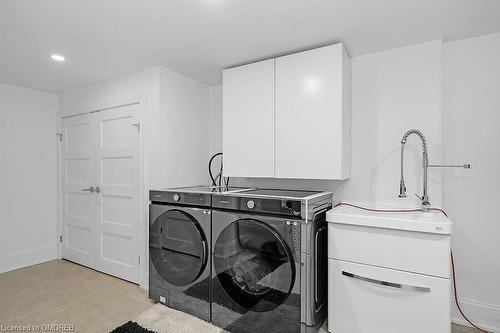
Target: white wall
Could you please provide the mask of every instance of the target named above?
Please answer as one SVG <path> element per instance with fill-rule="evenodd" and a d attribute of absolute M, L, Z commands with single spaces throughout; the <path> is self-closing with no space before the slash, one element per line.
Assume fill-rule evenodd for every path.
<path fill-rule="evenodd" d="M 443 48 L 444 64 L 443 155 L 446 162 L 471 163 L 472 168 L 467 171 L 460 169 L 448 169 L 443 171 L 443 183 L 444 205 L 454 223 L 453 246 L 457 269 L 460 298 L 466 312 L 470 314 L 471 318 L 491 331 L 500 332 L 500 210 L 497 209 L 500 201 L 500 56 L 500 34 L 497 34 L 445 44 Z M 460 320 L 460 316 L 455 312 L 454 318 Z"/>
<path fill-rule="evenodd" d="M 232 179 L 235 184 L 292 188 L 321 189 L 334 191 L 334 199 L 378 206 L 409 206 L 418 205 L 419 201 L 412 193 L 422 193 L 421 143 L 416 137 L 411 137 L 406 145 L 405 168 L 406 182 L 409 194 L 407 199 L 398 198 L 400 171 L 400 140 L 407 129 L 416 128 L 422 130 L 430 144 L 429 148 L 430 160 L 437 163 L 441 161 L 441 42 L 437 41 L 354 58 L 351 63 L 352 159 L 351 179 L 345 182 L 337 181 L 259 179 Z M 433 205 L 441 206 L 440 170 L 431 170 L 429 176 L 429 194 Z M 221 90 L 213 88 L 212 100 L 221 98 L 214 93 L 222 94 Z M 212 140 L 216 142 L 223 140 L 218 133 L 212 136 Z M 220 103 L 212 101 L 212 105 L 219 108 L 218 113 L 222 112 Z M 217 110 L 212 110 L 212 114 L 217 114 Z M 218 130 L 219 125 L 212 125 Z"/>
<path fill-rule="evenodd" d="M 419 201 L 412 193 L 422 194 L 422 148 L 420 140 L 415 136 L 410 137 L 405 149 L 405 178 L 409 198 L 403 199 L 398 198 L 400 171 L 400 141 L 405 131 L 414 128 L 421 130 L 428 140 L 430 162 L 441 163 L 441 43 L 437 41 L 355 58 L 352 59 L 352 110 L 352 166 L 351 179 L 343 185 L 336 194 L 343 201 L 365 202 L 384 206 L 419 205 Z M 429 195 L 432 205 L 440 207 L 441 203 L 441 182 L 439 170 L 429 170 Z"/>
<path fill-rule="evenodd" d="M 58 116 L 62 117 L 79 114 L 125 101 L 136 100 L 140 98 L 145 98 L 148 105 L 148 110 L 154 110 L 158 108 L 159 98 L 159 79 L 160 67 L 155 67 L 150 69 L 124 76 L 85 88 L 79 89 L 59 96 L 59 103 Z"/>
<path fill-rule="evenodd" d="M 210 155 L 220 152 L 222 152 L 222 85 L 218 85 L 209 88 L 209 100 L 210 105 L 209 114 L 209 132 L 210 136 L 209 145 L 209 149 Z"/>
<path fill-rule="evenodd" d="M 56 147 L 56 122 L 57 96 L 0 83 L 0 114 L 2 118 L 0 125 L 0 244 L 0 273 L 6 271 L 57 258 L 57 208 Z"/>
<path fill-rule="evenodd" d="M 150 157 L 151 171 L 150 186 L 154 188 L 187 186 L 205 184 L 209 182 L 208 169 L 207 165 L 209 156 L 209 91 L 208 86 L 166 69 L 162 67 L 160 85 L 160 107 L 156 115 L 151 115 L 150 124 L 151 128 Z"/>

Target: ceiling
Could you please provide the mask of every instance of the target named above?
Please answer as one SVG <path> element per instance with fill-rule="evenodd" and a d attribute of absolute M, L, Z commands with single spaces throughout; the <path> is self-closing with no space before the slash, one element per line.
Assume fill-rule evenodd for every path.
<path fill-rule="evenodd" d="M 125 74 L 159 65 L 163 66 L 210 85 L 221 83 L 221 68 L 272 56 L 340 41 L 344 42 L 352 57 L 427 41 L 442 39 L 447 41 L 467 38 L 500 31 L 500 1 L 494 0 L 229 0 L 86 0 L 72 1 L 62 0 L 16 1 L 0 0 L 0 81 L 16 85 L 53 93 L 62 93 Z M 66 63 L 56 63 L 49 58 L 51 53 L 60 53 L 66 57 Z"/>

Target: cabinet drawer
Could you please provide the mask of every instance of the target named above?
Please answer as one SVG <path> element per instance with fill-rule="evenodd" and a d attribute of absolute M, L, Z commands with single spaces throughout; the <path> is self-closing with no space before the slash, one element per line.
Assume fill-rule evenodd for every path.
<path fill-rule="evenodd" d="M 389 229 L 334 223 L 328 223 L 328 258 L 336 259 L 395 269 L 447 278 L 451 276 L 450 265 L 450 236 L 448 235 Z"/>
<path fill-rule="evenodd" d="M 341 260 L 329 259 L 328 266 L 328 332 L 343 333 L 422 333 L 440 333 L 451 332 L 451 322 L 450 279 L 440 278 L 365 265 L 346 262 Z"/>

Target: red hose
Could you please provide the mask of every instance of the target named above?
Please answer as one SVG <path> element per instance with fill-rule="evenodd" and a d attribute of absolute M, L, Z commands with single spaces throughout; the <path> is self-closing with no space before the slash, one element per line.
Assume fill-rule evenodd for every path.
<path fill-rule="evenodd" d="M 482 332 L 487 333 L 493 333 L 483 329 L 476 325 L 467 317 L 462 309 L 458 299 L 458 294 L 456 282 L 456 274 L 453 253 L 451 250 L 450 254 L 451 258 L 452 271 L 453 283 L 454 297 L 455 303 L 460 313 L 465 320 L 472 326 Z M 343 205 L 344 206 L 348 206 L 363 210 L 375 212 L 386 212 L 390 213 L 401 212 L 411 212 L 420 211 L 420 209 L 375 209 L 369 208 L 347 203 L 339 202 L 335 207 Z M 447 213 L 443 209 L 439 208 L 430 208 L 430 210 L 443 212 L 442 213 L 448 217 Z"/>
<path fill-rule="evenodd" d="M 451 251 L 450 253 L 451 257 L 452 271 L 453 277 L 454 297 L 456 305 L 460 313 L 465 320 L 471 325 L 475 328 L 482 332 L 487 333 L 492 333 L 481 328 L 476 325 L 470 320 L 468 318 L 463 311 L 460 304 L 458 300 L 458 295 L 456 283 L 455 269 L 453 252 Z"/>

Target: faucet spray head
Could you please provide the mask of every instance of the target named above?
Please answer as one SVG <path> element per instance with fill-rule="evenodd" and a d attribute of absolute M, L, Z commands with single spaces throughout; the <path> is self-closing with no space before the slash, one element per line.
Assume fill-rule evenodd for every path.
<path fill-rule="evenodd" d="M 399 197 L 401 198 L 405 198 L 407 197 L 406 192 L 406 188 L 405 184 L 404 179 L 401 179 L 400 182 Z"/>

